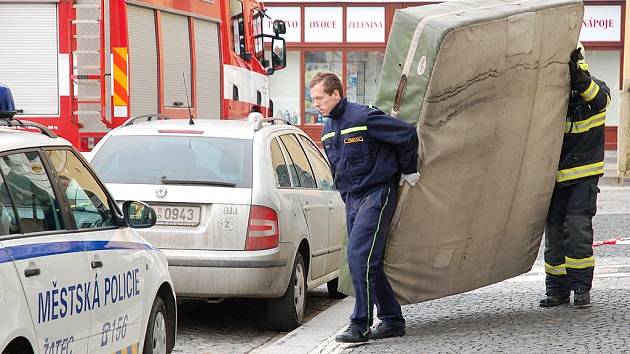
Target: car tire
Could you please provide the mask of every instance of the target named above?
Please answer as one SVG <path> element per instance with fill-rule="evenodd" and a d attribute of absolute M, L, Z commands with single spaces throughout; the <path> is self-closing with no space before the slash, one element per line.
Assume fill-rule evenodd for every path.
<path fill-rule="evenodd" d="M 289 284 L 285 293 L 281 298 L 275 299 L 269 299 L 267 305 L 267 315 L 270 327 L 279 331 L 290 331 L 300 326 L 303 322 L 306 299 L 306 269 L 304 265 L 303 257 L 298 253 L 295 259 L 292 275 Z"/>
<path fill-rule="evenodd" d="M 334 299 L 342 299 L 346 297 L 347 297 L 347 295 L 339 291 L 338 292 L 339 278 L 336 278 L 332 280 L 327 282 L 327 288 L 329 296 Z"/>
<path fill-rule="evenodd" d="M 147 326 L 146 334 L 144 342 L 143 354 L 165 354 L 169 352 L 167 343 L 168 323 L 168 318 L 165 305 L 162 299 L 159 296 L 155 298 Z"/>

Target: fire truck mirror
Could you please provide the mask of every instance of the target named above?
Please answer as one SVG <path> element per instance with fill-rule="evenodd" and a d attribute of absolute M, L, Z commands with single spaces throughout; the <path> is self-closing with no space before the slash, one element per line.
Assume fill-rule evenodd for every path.
<path fill-rule="evenodd" d="M 272 52 L 271 50 L 272 67 L 273 71 L 278 70 L 285 68 L 286 64 L 286 44 L 283 38 L 278 37 L 272 39 Z"/>
<path fill-rule="evenodd" d="M 284 21 L 282 20 L 274 20 L 273 25 L 273 30 L 276 35 L 285 34 L 286 32 L 286 26 Z"/>

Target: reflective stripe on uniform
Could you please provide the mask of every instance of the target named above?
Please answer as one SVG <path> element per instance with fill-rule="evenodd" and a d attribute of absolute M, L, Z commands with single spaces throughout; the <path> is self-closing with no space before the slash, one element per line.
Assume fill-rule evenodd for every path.
<path fill-rule="evenodd" d="M 604 124 L 606 119 L 606 114 L 605 109 L 604 111 L 594 115 L 587 119 L 582 121 L 572 122 L 565 122 L 565 134 L 569 134 L 582 133 L 587 131 L 595 127 L 600 126 Z"/>
<path fill-rule="evenodd" d="M 594 255 L 590 257 L 578 259 L 567 257 L 565 257 L 565 262 L 566 268 L 577 269 L 583 269 L 590 268 L 595 266 L 595 262 Z"/>
<path fill-rule="evenodd" d="M 368 307 L 367 310 L 368 320 L 366 333 L 370 331 L 369 325 L 370 327 L 370 319 L 372 319 L 372 307 L 370 301 L 370 288 L 369 277 L 370 261 L 378 233 L 380 229 L 380 225 L 383 213 L 388 204 L 390 191 L 390 188 L 388 188 L 387 194 L 385 202 L 380 211 L 379 217 L 375 233 L 374 234 L 372 244 L 367 258 L 366 271 L 366 293 L 367 291 L 366 302 Z M 364 128 L 367 129 L 367 127 Z"/>
<path fill-rule="evenodd" d="M 336 134 L 335 132 L 331 132 L 329 133 L 328 133 L 322 136 L 321 139 L 322 142 L 326 140 L 335 136 Z"/>
<path fill-rule="evenodd" d="M 341 135 L 343 135 L 359 131 L 365 131 L 367 130 L 367 126 L 357 126 L 355 127 L 349 128 L 341 130 Z"/>
<path fill-rule="evenodd" d="M 545 262 L 545 271 L 547 274 L 554 275 L 565 275 L 567 274 L 565 264 L 561 264 L 556 266 L 551 265 Z"/>
<path fill-rule="evenodd" d="M 584 71 L 588 71 L 589 67 L 589 65 L 585 62 L 582 60 L 578 61 L 578 64 L 581 70 Z"/>
<path fill-rule="evenodd" d="M 592 80 L 589 86 L 584 92 L 580 93 L 580 94 L 586 102 L 593 100 L 597 94 L 598 94 L 600 89 L 598 85 Z"/>
<path fill-rule="evenodd" d="M 604 173 L 604 162 L 600 161 L 595 163 L 557 171 L 556 178 L 556 182 L 562 182 L 566 181 L 585 177 L 590 176 L 602 174 Z"/>

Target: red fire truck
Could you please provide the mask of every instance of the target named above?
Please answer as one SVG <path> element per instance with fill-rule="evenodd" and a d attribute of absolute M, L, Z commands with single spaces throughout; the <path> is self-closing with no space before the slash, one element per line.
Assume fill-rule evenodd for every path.
<path fill-rule="evenodd" d="M 263 34 L 264 4 L 255 0 L 43 0 L 35 2 L 0 2 L 0 82 L 11 88 L 18 109 L 24 111 L 20 117 L 46 125 L 84 151 L 90 150 L 103 135 L 132 116 L 161 113 L 173 117 L 189 117 L 215 119 L 227 119 L 246 116 L 254 107 L 267 116 L 272 110 L 269 94 L 268 75 L 285 66 L 285 42 L 280 36 L 284 31 L 284 22 L 274 21 L 274 35 Z M 270 38 L 272 51 L 265 53 L 265 37 Z"/>

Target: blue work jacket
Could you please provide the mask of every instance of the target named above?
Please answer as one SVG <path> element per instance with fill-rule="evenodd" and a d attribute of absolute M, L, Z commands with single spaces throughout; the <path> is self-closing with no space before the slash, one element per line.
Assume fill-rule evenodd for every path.
<path fill-rule="evenodd" d="M 419 142 L 415 126 L 392 117 L 379 110 L 347 101 L 344 97 L 332 111 L 330 116 L 324 125 L 321 140 L 330 163 L 336 189 L 340 191 L 345 201 L 345 193 L 360 193 L 365 192 L 379 185 L 390 185 L 397 182 L 401 173 L 408 174 L 416 172 L 418 160 L 417 150 Z"/>

